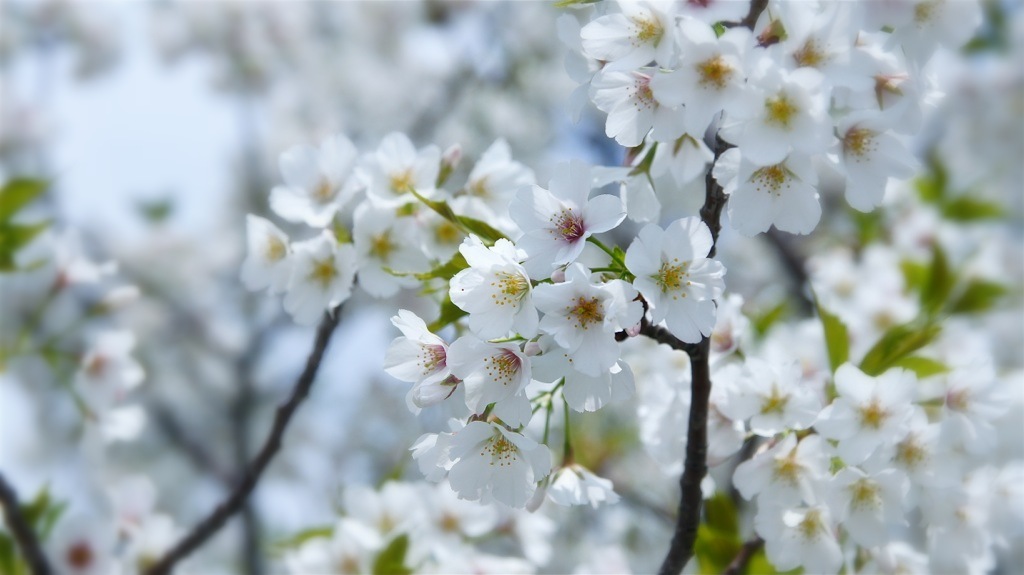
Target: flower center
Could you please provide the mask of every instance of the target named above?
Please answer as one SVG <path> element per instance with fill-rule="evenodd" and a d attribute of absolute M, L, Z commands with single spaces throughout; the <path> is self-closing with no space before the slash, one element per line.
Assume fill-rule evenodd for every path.
<path fill-rule="evenodd" d="M 414 188 L 414 185 L 412 169 L 408 169 L 402 172 L 395 173 L 390 176 L 389 183 L 391 189 L 395 194 L 400 195 L 408 192 Z"/>
<path fill-rule="evenodd" d="M 267 238 L 267 242 L 265 248 L 265 258 L 271 262 L 276 262 L 282 260 L 285 256 L 287 252 L 287 246 L 281 239 L 270 234 Z"/>
<path fill-rule="evenodd" d="M 653 276 L 654 281 L 661 287 L 662 293 L 666 293 L 670 291 L 679 291 L 682 287 L 691 285 L 690 281 L 686 279 L 689 275 L 688 270 L 689 262 L 679 263 L 678 258 L 674 258 L 672 262 L 663 261 L 659 269 L 658 273 Z M 680 296 L 685 297 L 688 296 L 684 291 Z M 679 295 L 673 295 L 673 299 L 677 299 Z"/>
<path fill-rule="evenodd" d="M 423 367 L 423 375 L 427 375 L 436 371 L 446 366 L 446 350 L 441 344 L 429 344 L 422 346 L 420 356 L 420 362 Z"/>
<path fill-rule="evenodd" d="M 487 185 L 487 177 L 483 177 L 470 183 L 467 190 L 469 195 L 482 198 L 490 197 L 491 193 Z"/>
<path fill-rule="evenodd" d="M 321 179 L 317 185 L 313 192 L 313 198 L 321 204 L 325 204 L 334 199 L 335 191 L 330 182 L 326 179 Z"/>
<path fill-rule="evenodd" d="M 489 377 L 507 387 L 521 370 L 521 360 L 515 353 L 510 350 L 503 350 L 498 354 L 488 357 L 484 359 L 485 368 Z"/>
<path fill-rule="evenodd" d="M 791 485 L 796 486 L 798 482 L 801 470 L 801 466 L 792 453 L 788 454 L 790 455 L 776 459 L 774 467 L 774 476 L 777 481 Z"/>
<path fill-rule="evenodd" d="M 96 379 L 102 377 L 106 370 L 106 368 L 109 362 L 106 356 L 98 354 L 89 361 L 85 367 L 85 371 L 91 378 Z"/>
<path fill-rule="evenodd" d="M 494 303 L 500 306 L 517 303 L 525 296 L 529 289 L 530 284 L 527 278 L 520 274 L 502 271 L 495 274 L 495 280 L 490 283 L 491 287 L 495 288 L 496 292 L 491 294 Z"/>
<path fill-rule="evenodd" d="M 333 259 L 329 257 L 321 260 L 313 260 L 312 266 L 308 278 L 311 281 L 320 284 L 323 289 L 326 289 L 337 274 Z"/>
<path fill-rule="evenodd" d="M 373 256 L 383 261 L 387 261 L 396 247 L 390 238 L 388 231 L 380 234 L 372 236 L 371 240 L 370 253 Z"/>
<path fill-rule="evenodd" d="M 516 447 L 508 439 L 496 431 L 496 436 L 489 441 L 481 454 L 482 457 L 489 453 L 491 457 L 491 466 L 497 465 L 502 467 L 511 465 L 515 460 Z"/>
<path fill-rule="evenodd" d="M 460 230 L 453 224 L 447 220 L 443 220 L 434 227 L 434 237 L 437 242 L 443 244 L 451 244 L 459 242 L 461 238 Z"/>
<path fill-rule="evenodd" d="M 868 479 L 864 478 L 853 483 L 849 488 L 851 492 L 851 507 L 854 509 L 875 509 L 880 506 L 879 487 L 876 483 Z"/>
<path fill-rule="evenodd" d="M 556 220 L 552 218 L 555 225 L 555 232 L 560 235 L 562 239 L 570 243 L 578 241 L 585 233 L 585 228 L 583 219 L 581 215 L 577 214 L 571 209 L 566 208 L 561 211 Z"/>
<path fill-rule="evenodd" d="M 897 444 L 894 459 L 908 469 L 912 470 L 918 468 L 927 458 L 927 451 L 918 441 L 916 436 L 911 435 L 906 439 Z"/>
<path fill-rule="evenodd" d="M 946 395 L 946 404 L 948 408 L 954 411 L 964 412 L 968 410 L 970 397 L 967 389 L 962 389 L 958 390 L 951 390 Z"/>
<path fill-rule="evenodd" d="M 817 41 L 813 38 L 809 38 L 800 49 L 799 49 L 792 55 L 798 67 L 803 67 L 818 68 L 828 62 L 829 58 L 828 54 L 821 50 Z"/>
<path fill-rule="evenodd" d="M 751 181 L 755 183 L 755 188 L 757 192 L 765 191 L 778 196 L 783 186 L 788 187 L 789 174 L 783 163 L 760 168 L 752 174 Z"/>
<path fill-rule="evenodd" d="M 810 509 L 798 525 L 798 530 L 805 540 L 812 540 L 817 539 L 819 533 L 825 531 L 821 516 L 821 511 L 817 509 Z"/>
<path fill-rule="evenodd" d="M 885 408 L 881 406 L 877 398 L 874 398 L 869 405 L 859 407 L 859 412 L 862 426 L 876 430 L 880 429 L 889 416 L 889 412 Z"/>
<path fill-rule="evenodd" d="M 930 21 L 935 15 L 937 2 L 925 1 L 926 2 L 921 2 L 914 7 L 914 21 L 918 24 L 924 24 Z"/>
<path fill-rule="evenodd" d="M 712 87 L 718 90 L 724 89 L 734 73 L 733 68 L 725 60 L 721 54 L 706 60 L 696 65 L 696 68 L 700 77 L 699 84 L 703 87 L 708 88 Z"/>
<path fill-rule="evenodd" d="M 799 110 L 784 92 L 765 100 L 766 118 L 766 122 L 787 130 L 791 128 L 791 124 L 795 116 Z"/>
<path fill-rule="evenodd" d="M 861 162 L 868 153 L 874 151 L 877 147 L 874 143 L 874 138 L 875 132 L 862 128 L 851 128 L 845 135 L 843 139 L 843 148 L 847 157 L 853 156 L 857 162 Z"/>
<path fill-rule="evenodd" d="M 576 301 L 574 306 L 568 306 L 570 316 L 575 318 L 577 328 L 587 330 L 591 324 L 603 322 L 603 311 L 600 300 L 596 297 L 587 298 L 583 296 L 579 296 Z"/>
<path fill-rule="evenodd" d="M 765 414 L 774 413 L 782 415 L 789 401 L 789 396 L 787 395 L 780 394 L 777 387 L 774 383 L 772 386 L 771 394 L 763 400 L 760 413 Z"/>
<path fill-rule="evenodd" d="M 66 557 L 68 564 L 77 570 L 85 570 L 94 564 L 94 554 L 92 549 L 88 543 L 84 541 L 79 541 L 74 544 L 67 550 Z"/>
<path fill-rule="evenodd" d="M 634 18 L 633 21 L 636 27 L 636 38 L 641 43 L 646 43 L 657 44 L 662 34 L 662 29 L 657 20 L 650 18 Z"/>

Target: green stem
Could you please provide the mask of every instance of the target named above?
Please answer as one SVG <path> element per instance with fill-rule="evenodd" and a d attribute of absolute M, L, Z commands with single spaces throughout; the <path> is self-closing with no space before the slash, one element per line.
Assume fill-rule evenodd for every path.
<path fill-rule="evenodd" d="M 611 249 L 606 246 L 599 240 L 593 236 L 589 236 L 586 240 L 596 246 L 606 253 L 611 259 L 623 269 L 627 269 L 623 259 Z"/>
<path fill-rule="evenodd" d="M 570 409 L 567 401 L 563 394 L 564 422 L 565 422 L 563 450 L 563 466 L 571 465 L 574 461 L 571 438 L 570 413 Z"/>

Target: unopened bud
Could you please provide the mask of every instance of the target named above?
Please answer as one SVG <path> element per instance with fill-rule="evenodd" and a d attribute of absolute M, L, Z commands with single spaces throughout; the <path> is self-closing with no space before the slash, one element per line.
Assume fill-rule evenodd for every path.
<path fill-rule="evenodd" d="M 559 268 L 553 271 L 550 277 L 553 283 L 561 283 L 565 281 L 565 272 L 564 268 Z"/>
<path fill-rule="evenodd" d="M 541 354 L 542 350 L 538 342 L 534 341 L 530 341 L 525 344 L 524 348 L 524 352 L 526 356 L 535 356 Z"/>
<path fill-rule="evenodd" d="M 458 166 L 462 158 L 462 146 L 456 143 L 446 149 L 442 155 L 440 168 L 437 180 L 437 187 L 441 187 L 449 178 L 454 171 Z"/>

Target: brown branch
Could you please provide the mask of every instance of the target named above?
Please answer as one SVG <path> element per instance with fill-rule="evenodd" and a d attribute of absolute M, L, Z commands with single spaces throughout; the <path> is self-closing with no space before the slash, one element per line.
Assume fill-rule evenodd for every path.
<path fill-rule="evenodd" d="M 255 488 L 262 474 L 280 448 L 283 436 L 290 421 L 300 404 L 309 393 L 331 337 L 338 323 L 340 308 L 335 308 L 331 313 L 325 314 L 317 330 L 314 346 L 307 360 L 305 368 L 298 379 L 288 400 L 277 408 L 271 429 L 264 444 L 249 466 L 241 481 L 222 503 L 213 510 L 158 561 L 145 571 L 145 575 L 168 575 L 176 563 L 192 553 L 223 527 L 230 517 L 242 509 L 247 499 Z"/>
<path fill-rule="evenodd" d="M 7 481 L 4 476 L 0 473 L 0 506 L 3 510 L 4 519 L 10 530 L 24 559 L 33 575 L 48 575 L 53 572 L 36 533 L 22 512 L 21 506 L 15 489 Z"/>
<path fill-rule="evenodd" d="M 756 537 L 744 543 L 739 552 L 732 562 L 723 570 L 722 575 L 740 575 L 745 572 L 748 565 L 753 556 L 764 545 L 764 540 L 755 536 Z"/>

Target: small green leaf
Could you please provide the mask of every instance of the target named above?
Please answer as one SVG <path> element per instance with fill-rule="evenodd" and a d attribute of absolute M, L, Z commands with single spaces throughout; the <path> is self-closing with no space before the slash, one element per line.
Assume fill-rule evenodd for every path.
<path fill-rule="evenodd" d="M 487 244 L 492 244 L 496 242 L 500 239 L 507 239 L 505 235 L 500 231 L 486 223 L 480 220 L 464 216 L 456 216 L 457 224 L 465 230 L 478 236 Z"/>
<path fill-rule="evenodd" d="M 405 565 L 405 561 L 409 543 L 408 535 L 402 534 L 393 539 L 380 553 L 376 558 L 371 569 L 373 575 L 410 575 L 414 571 Z"/>
<path fill-rule="evenodd" d="M 450 296 L 446 296 L 441 305 L 439 316 L 435 321 L 428 325 L 428 329 L 432 332 L 437 332 L 466 315 L 467 312 L 458 307 L 451 301 Z"/>
<path fill-rule="evenodd" d="M 861 363 L 860 369 L 869 375 L 876 376 L 895 366 L 899 361 L 925 346 L 936 338 L 941 331 L 941 324 L 927 324 L 922 327 L 914 323 L 895 326 L 885 333 L 866 354 Z"/>
<path fill-rule="evenodd" d="M 753 316 L 751 323 L 756 333 L 761 336 L 767 333 L 770 328 L 783 318 L 788 310 L 788 303 L 784 300 L 778 304 L 764 312 Z"/>
<path fill-rule="evenodd" d="M 949 265 L 948 259 L 940 246 L 936 242 L 932 247 L 932 261 L 928 271 L 928 275 L 921 289 L 921 304 L 928 313 L 935 314 L 944 306 L 955 283 L 955 277 Z"/>
<path fill-rule="evenodd" d="M 41 180 L 18 178 L 10 181 L 0 189 L 0 222 L 6 222 L 23 207 L 41 195 L 47 187 L 47 183 Z"/>
<path fill-rule="evenodd" d="M 737 535 L 715 530 L 706 524 L 700 524 L 698 528 L 697 540 L 694 545 L 694 553 L 698 562 L 698 574 L 716 575 L 722 572 L 739 552 L 743 544 Z"/>
<path fill-rule="evenodd" d="M 850 347 L 848 329 L 837 316 L 822 308 L 815 294 L 814 298 L 817 311 L 823 326 L 827 350 L 831 369 L 833 373 L 844 363 L 848 360 Z"/>
<path fill-rule="evenodd" d="M 460 271 L 469 267 L 468 263 L 462 253 L 456 252 L 456 254 L 447 262 L 438 266 L 427 272 L 413 274 L 418 279 L 424 281 L 435 279 L 440 279 L 449 280 Z"/>
<path fill-rule="evenodd" d="M 16 253 L 50 225 L 48 221 L 31 224 L 0 223 L 0 271 L 15 271 L 17 268 L 15 259 Z"/>
<path fill-rule="evenodd" d="M 340 244 L 350 244 L 353 240 L 350 232 L 339 220 L 333 220 L 331 229 L 336 241 Z"/>
<path fill-rule="evenodd" d="M 909 260 L 903 260 L 900 265 L 908 290 L 914 291 L 919 293 L 925 284 L 928 276 L 929 270 L 927 265 Z"/>
<path fill-rule="evenodd" d="M 11 537 L 4 532 L 0 532 L 0 573 L 15 575 L 20 575 L 26 572 L 24 565 L 20 560 L 14 543 Z"/>
<path fill-rule="evenodd" d="M 953 199 L 944 204 L 942 208 L 942 213 L 945 218 L 953 221 L 966 222 L 1000 218 L 1006 215 L 1005 209 L 999 203 L 973 198 L 968 195 L 964 195 Z"/>
<path fill-rule="evenodd" d="M 894 367 L 901 367 L 914 372 L 919 379 L 948 372 L 950 368 L 939 361 L 929 358 L 921 356 L 907 356 L 893 363 Z"/>
<path fill-rule="evenodd" d="M 273 543 L 271 547 L 271 554 L 276 555 L 280 555 L 289 550 L 297 548 L 301 546 L 308 541 L 319 538 L 328 538 L 333 535 L 333 526 L 322 526 L 305 529 L 285 539 Z"/>
<path fill-rule="evenodd" d="M 992 308 L 1008 291 L 1005 285 L 995 282 L 978 279 L 974 279 L 969 282 L 961 294 L 954 300 L 949 309 L 950 313 L 977 313 L 986 311 Z"/>
<path fill-rule="evenodd" d="M 798 575 L 803 573 L 802 568 L 797 568 L 793 570 L 783 572 L 776 569 L 767 559 L 764 549 L 762 548 L 753 554 L 747 566 L 745 573 L 749 575 Z"/>
<path fill-rule="evenodd" d="M 739 522 L 738 515 L 735 504 L 727 494 L 720 492 L 705 502 L 704 510 L 705 516 L 705 521 L 708 526 L 720 532 L 739 535 Z"/>

